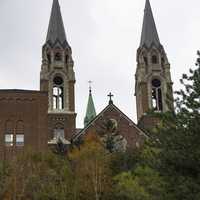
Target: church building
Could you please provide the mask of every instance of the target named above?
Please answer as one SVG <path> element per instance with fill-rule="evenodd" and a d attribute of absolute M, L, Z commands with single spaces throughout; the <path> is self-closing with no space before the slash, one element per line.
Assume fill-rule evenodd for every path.
<path fill-rule="evenodd" d="M 160 42 L 152 11 L 149 0 L 146 1 L 141 39 L 139 47 L 137 51 L 137 63 L 135 79 L 135 93 L 136 97 L 138 122 L 136 124 L 114 104 L 111 93 L 107 96 L 111 97 L 109 103 L 98 115 L 96 112 L 92 95 L 92 88 L 89 89 L 89 96 L 86 115 L 84 119 L 84 128 L 79 130 L 76 126 L 75 91 L 75 81 L 74 62 L 72 56 L 72 50 L 66 36 L 64 25 L 58 0 L 53 0 L 53 2 L 49 24 L 46 40 L 42 48 L 42 62 L 40 76 L 40 90 L 33 91 L 27 90 L 0 90 L 0 158 L 4 159 L 8 159 L 17 153 L 31 147 L 35 150 L 39 151 L 43 151 L 47 150 L 49 145 L 55 145 L 59 139 L 65 144 L 69 145 L 85 138 L 92 133 L 96 133 L 103 137 L 103 132 L 107 131 L 118 138 L 123 142 L 123 148 L 132 148 L 139 147 L 146 137 L 146 133 L 149 128 L 153 128 L 159 121 L 149 113 L 149 111 L 160 112 L 173 111 L 173 97 L 172 82 L 170 72 L 170 65 L 164 48 Z"/>

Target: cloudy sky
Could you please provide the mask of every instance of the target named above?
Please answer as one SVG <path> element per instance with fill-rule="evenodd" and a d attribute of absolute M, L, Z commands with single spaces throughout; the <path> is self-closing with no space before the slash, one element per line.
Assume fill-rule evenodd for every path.
<path fill-rule="evenodd" d="M 97 111 L 98 113 L 107 105 L 108 101 L 107 95 L 110 91 L 115 95 L 114 102 L 117 106 L 131 118 L 136 122 L 136 113 L 134 91 L 134 76 L 136 68 L 136 51 L 139 45 L 141 32 L 145 0 L 60 0 L 61 9 L 66 30 L 68 41 L 72 47 L 75 64 L 76 80 L 76 110 L 78 114 L 77 121 L 77 126 L 82 127 L 87 104 L 88 92 L 88 80 L 93 80 L 93 95 Z M 41 48 L 44 43 L 46 36 L 52 3 L 52 0 L 0 0 L 0 89 L 39 89 L 39 75 L 41 64 Z M 194 66 L 196 56 L 196 52 L 200 47 L 200 14 L 199 10 L 200 4 L 200 0 L 170 0 L 166 1 L 156 0 L 151 0 L 151 3 L 161 42 L 164 46 L 171 64 L 171 70 L 174 83 L 174 90 L 180 88 L 179 80 L 183 72 L 187 72 L 190 67 Z"/>

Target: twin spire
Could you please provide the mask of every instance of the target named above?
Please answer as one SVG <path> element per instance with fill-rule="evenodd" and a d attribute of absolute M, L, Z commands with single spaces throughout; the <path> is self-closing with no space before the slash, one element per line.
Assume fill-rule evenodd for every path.
<path fill-rule="evenodd" d="M 146 46 L 147 48 L 152 47 L 150 46 L 154 44 L 156 47 L 160 47 L 161 45 L 158 34 L 156 26 L 153 15 L 151 7 L 150 2 L 149 0 L 146 0 L 145 10 L 144 11 L 144 15 L 142 31 L 140 46 L 141 47 Z"/>
<path fill-rule="evenodd" d="M 51 12 L 51 16 L 50 18 L 46 42 L 47 43 L 55 44 L 56 41 L 58 41 L 62 44 L 68 44 L 67 42 L 65 30 L 59 4 L 58 0 L 53 0 L 53 4 Z M 149 48 L 153 45 L 157 46 L 155 47 L 160 47 L 161 45 L 158 34 L 151 7 L 150 2 L 149 0 L 146 0 L 146 4 L 145 6 L 143 23 L 141 39 L 140 44 L 140 48 L 144 46 L 148 47 Z M 94 104 L 92 96 L 91 88 L 90 87 L 86 116 L 84 121 L 85 125 L 86 126 L 96 115 L 95 107 Z"/>
<path fill-rule="evenodd" d="M 62 17 L 58 0 L 53 0 L 53 4 L 51 12 L 51 16 L 50 18 L 46 42 L 51 42 L 49 43 L 54 44 L 57 40 L 62 44 L 67 43 L 66 35 Z M 143 23 L 142 32 L 141 38 L 140 47 L 146 46 L 148 49 L 153 44 L 158 47 L 161 46 L 157 30 L 152 11 L 151 7 L 150 2 L 149 0 L 146 0 L 146 4 L 145 6 Z"/>
<path fill-rule="evenodd" d="M 60 8 L 60 6 L 58 0 L 53 0 L 53 7 L 52 5 L 51 15 L 49 23 L 48 31 L 46 40 L 47 44 L 49 41 L 52 45 L 53 44 L 57 41 L 58 41 L 62 44 L 67 43 L 66 34 L 65 35 L 65 30 L 61 13 Z"/>

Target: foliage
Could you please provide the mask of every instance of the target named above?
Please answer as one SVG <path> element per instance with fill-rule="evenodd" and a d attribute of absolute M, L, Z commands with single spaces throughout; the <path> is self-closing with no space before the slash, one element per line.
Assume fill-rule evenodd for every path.
<path fill-rule="evenodd" d="M 117 176 L 115 179 L 117 183 L 116 191 L 119 196 L 120 199 L 135 200 L 150 200 L 150 199 L 154 200 L 158 200 L 163 199 L 165 186 L 165 183 L 162 177 L 160 177 L 159 173 L 156 171 L 146 166 L 145 167 L 139 166 L 132 172 L 125 172 Z"/>
<path fill-rule="evenodd" d="M 108 198 L 106 197 L 112 190 L 112 185 L 111 172 L 109 166 L 110 158 L 110 154 L 105 149 L 102 144 L 99 138 L 93 135 L 86 139 L 83 145 L 79 149 L 75 149 L 70 153 L 70 158 L 73 164 L 74 174 L 75 172 L 76 187 L 78 199 L 85 200 L 98 200 Z"/>
<path fill-rule="evenodd" d="M 184 74 L 181 80 L 182 85 L 185 87 L 178 92 L 175 93 L 179 96 L 176 100 L 176 114 L 172 113 L 168 113 L 161 115 L 161 123 L 158 129 L 152 133 L 151 143 L 150 141 L 149 147 L 157 149 L 158 153 L 155 157 L 158 163 L 153 164 L 155 170 L 157 170 L 162 176 L 166 177 L 166 184 L 167 182 L 166 192 L 170 197 L 170 199 L 192 199 L 197 200 L 200 196 L 200 58 L 197 61 L 197 68 L 193 70 L 191 68 L 189 75 Z M 200 53 L 197 54 L 200 56 Z"/>

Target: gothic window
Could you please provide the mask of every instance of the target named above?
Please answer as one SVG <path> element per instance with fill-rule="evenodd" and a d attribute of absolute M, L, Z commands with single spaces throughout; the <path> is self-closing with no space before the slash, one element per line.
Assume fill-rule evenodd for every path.
<path fill-rule="evenodd" d="M 64 83 L 62 78 L 58 76 L 56 76 L 53 81 L 53 109 L 57 110 L 61 110 L 64 109 Z"/>
<path fill-rule="evenodd" d="M 55 61 L 61 61 L 62 59 L 61 53 L 59 52 L 58 51 L 55 55 Z"/>
<path fill-rule="evenodd" d="M 59 139 L 60 138 L 64 139 L 65 137 L 64 130 L 64 126 L 61 124 L 56 124 L 54 131 L 54 139 Z"/>
<path fill-rule="evenodd" d="M 163 110 L 162 97 L 161 81 L 157 79 L 153 79 L 152 82 L 152 104 L 154 111 L 161 111 Z"/>
<path fill-rule="evenodd" d="M 13 146 L 14 144 L 14 137 L 13 126 L 13 122 L 9 120 L 7 122 L 6 120 L 5 129 L 5 145 L 8 146 Z"/>
<path fill-rule="evenodd" d="M 152 64 L 157 64 L 158 63 L 158 59 L 156 55 L 153 55 L 152 58 Z"/>
<path fill-rule="evenodd" d="M 19 121 L 17 122 L 16 131 L 16 146 L 24 146 L 24 126 L 23 121 Z"/>

